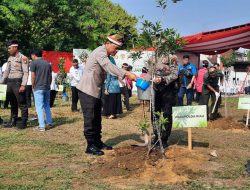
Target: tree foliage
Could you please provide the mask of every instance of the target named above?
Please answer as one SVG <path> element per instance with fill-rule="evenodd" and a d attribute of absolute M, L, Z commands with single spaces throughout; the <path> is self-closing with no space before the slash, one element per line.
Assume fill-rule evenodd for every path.
<path fill-rule="evenodd" d="M 248 50 L 247 53 L 247 59 L 250 63 L 250 50 Z"/>
<path fill-rule="evenodd" d="M 222 62 L 224 67 L 227 68 L 232 66 L 236 61 L 236 55 L 237 54 L 233 53 L 228 57 L 221 56 L 221 62 Z"/>
<path fill-rule="evenodd" d="M 67 51 L 72 51 L 73 48 L 87 48 L 92 49 L 103 42 L 108 34 L 111 34 L 117 32 L 123 32 L 132 36 L 137 34 L 136 29 L 137 19 L 134 17 L 129 15 L 123 8 L 118 5 L 114 4 L 109 0 L 43 0 L 0 0 L 0 54 L 6 53 L 5 46 L 5 42 L 10 39 L 17 39 L 21 42 L 21 46 L 24 51 L 33 48 L 42 48 L 46 50 Z M 130 44 L 129 39 L 127 44 Z"/>

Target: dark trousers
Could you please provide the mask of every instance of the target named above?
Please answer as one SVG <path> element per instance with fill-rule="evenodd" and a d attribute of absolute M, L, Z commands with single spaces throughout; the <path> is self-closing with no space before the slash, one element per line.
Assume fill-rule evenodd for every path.
<path fill-rule="evenodd" d="M 72 104 L 71 109 L 72 111 L 76 111 L 77 110 L 77 106 L 78 100 L 79 99 L 78 96 L 78 89 L 76 87 L 72 86 L 71 85 L 72 97 Z"/>
<path fill-rule="evenodd" d="M 30 108 L 32 104 L 31 97 L 33 93 L 32 90 L 32 85 L 27 85 L 26 88 L 25 92 L 26 90 L 26 101 L 28 108 Z"/>
<path fill-rule="evenodd" d="M 244 88 L 245 92 L 245 94 L 250 94 L 250 86 Z"/>
<path fill-rule="evenodd" d="M 6 100 L 4 102 L 4 108 L 7 109 L 10 103 L 10 97 L 8 96 L 6 96 Z"/>
<path fill-rule="evenodd" d="M 191 88 L 192 89 L 188 89 L 185 87 L 180 87 L 179 91 L 178 96 L 179 101 L 178 102 L 179 106 L 183 106 L 183 100 L 185 93 L 187 97 L 187 105 L 192 105 L 193 95 L 193 89 Z"/>
<path fill-rule="evenodd" d="M 129 110 L 130 109 L 129 96 L 128 88 L 125 86 L 126 87 L 121 87 L 121 94 L 123 95 L 124 99 L 124 101 L 123 101 L 125 105 L 127 110 Z"/>
<path fill-rule="evenodd" d="M 200 100 L 199 105 L 206 105 L 207 107 L 207 112 L 208 120 L 211 113 L 215 103 L 216 99 L 215 93 L 211 92 L 213 91 L 203 90 L 202 95 Z M 221 101 L 221 96 L 220 96 L 216 105 L 213 115 L 216 115 L 218 113 L 218 109 Z M 210 109 L 209 108 L 209 100 L 211 96 L 211 101 L 212 101 Z M 214 89 L 217 91 L 220 89 L 216 88 Z"/>
<path fill-rule="evenodd" d="M 201 92 L 196 92 L 196 95 L 195 100 L 198 104 L 199 103 L 201 98 L 202 94 Z"/>
<path fill-rule="evenodd" d="M 84 123 L 84 135 L 86 139 L 89 146 L 93 144 L 97 144 L 101 143 L 101 140 L 102 124 L 101 125 L 102 120 L 101 114 L 102 108 L 102 103 L 101 99 L 96 98 L 92 96 L 86 94 L 80 91 L 78 91 L 78 93 L 82 110 L 83 111 Z"/>
<path fill-rule="evenodd" d="M 162 140 L 166 142 L 167 142 L 168 139 L 171 133 L 172 127 L 172 107 L 176 105 L 176 94 L 174 89 L 170 88 L 167 88 L 163 90 L 159 92 L 160 91 L 156 91 L 155 96 L 155 112 L 163 112 L 163 115 L 165 119 L 166 117 L 168 121 L 164 126 L 165 129 L 162 130 Z M 154 128 L 154 133 L 157 137 L 157 132 Z"/>
<path fill-rule="evenodd" d="M 21 87 L 21 82 L 13 81 L 15 82 L 7 82 L 7 97 L 8 95 L 10 99 L 11 109 L 11 118 L 16 119 L 17 119 L 18 115 L 18 107 L 20 108 L 21 112 L 22 121 L 23 120 L 27 120 L 28 118 L 28 108 L 26 102 L 26 96 L 25 92 L 19 93 L 20 85 Z"/>
<path fill-rule="evenodd" d="M 55 100 L 57 92 L 56 90 L 51 90 L 50 93 L 50 107 L 53 107 L 54 105 Z"/>

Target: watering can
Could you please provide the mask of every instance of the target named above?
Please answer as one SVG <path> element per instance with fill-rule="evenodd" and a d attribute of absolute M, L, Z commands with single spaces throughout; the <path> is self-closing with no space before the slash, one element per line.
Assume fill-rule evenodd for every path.
<path fill-rule="evenodd" d="M 138 78 L 136 81 L 136 87 L 137 87 L 143 90 L 144 92 L 150 85 L 151 84 L 147 81 L 142 79 L 143 78 Z"/>

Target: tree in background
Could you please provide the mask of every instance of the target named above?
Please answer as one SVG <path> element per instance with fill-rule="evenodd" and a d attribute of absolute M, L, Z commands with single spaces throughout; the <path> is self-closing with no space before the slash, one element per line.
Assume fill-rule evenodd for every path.
<path fill-rule="evenodd" d="M 248 50 L 247 53 L 247 58 L 250 63 L 250 50 Z"/>
<path fill-rule="evenodd" d="M 163 29 L 165 15 L 167 6 L 167 0 L 157 0 L 157 7 L 161 8 L 162 14 L 162 20 L 155 23 L 153 23 L 147 20 L 143 20 L 142 25 L 142 31 L 137 40 L 136 40 L 136 46 L 135 48 L 139 49 L 139 52 L 132 53 L 133 60 L 140 58 L 143 52 L 150 48 L 154 49 L 153 57 L 151 52 L 149 58 L 148 64 L 152 69 L 152 74 L 151 78 L 154 79 L 156 72 L 156 63 L 162 59 L 165 59 L 171 55 L 169 54 L 174 54 L 178 50 L 182 49 L 184 42 L 179 34 L 172 28 Z M 152 129 L 156 129 L 162 155 L 165 156 L 163 147 L 161 139 L 161 135 L 162 127 L 166 121 L 163 116 L 157 119 L 157 115 L 160 116 L 160 113 L 155 113 L 155 105 L 154 88 L 154 84 L 152 81 L 151 86 L 151 95 L 150 102 L 152 115 Z M 149 151 L 156 145 L 149 145 Z"/>
<path fill-rule="evenodd" d="M 128 34 L 128 37 L 137 35 L 136 26 L 138 20 L 134 17 L 129 15 L 121 6 L 113 4 L 110 0 L 57 0 L 53 1 L 43 0 L 1 0 L 0 5 L 0 59 L 3 59 L 3 57 L 6 53 L 5 42 L 11 39 L 19 39 L 21 46 L 21 48 L 25 54 L 28 54 L 28 50 L 34 48 L 42 48 L 46 50 L 65 51 L 72 51 L 73 48 L 87 48 L 92 49 L 104 42 L 108 34 L 119 32 Z M 131 44 L 129 38 L 125 38 L 128 39 L 127 44 Z"/>

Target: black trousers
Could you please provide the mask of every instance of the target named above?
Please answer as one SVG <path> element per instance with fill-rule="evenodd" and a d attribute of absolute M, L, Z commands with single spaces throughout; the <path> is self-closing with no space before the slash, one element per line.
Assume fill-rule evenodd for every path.
<path fill-rule="evenodd" d="M 53 107 L 54 105 L 55 100 L 57 92 L 56 90 L 51 90 L 50 93 L 50 107 Z"/>
<path fill-rule="evenodd" d="M 76 87 L 72 86 L 71 85 L 72 97 L 72 104 L 71 109 L 72 111 L 76 111 L 77 109 L 77 105 L 79 97 L 78 96 L 78 89 Z"/>
<path fill-rule="evenodd" d="M 27 120 L 28 118 L 28 107 L 26 103 L 26 94 L 25 92 L 19 93 L 19 91 L 21 84 L 21 80 L 20 82 L 16 81 L 8 81 L 7 84 L 7 97 L 8 95 L 10 99 L 11 109 L 11 118 L 16 119 L 17 119 L 18 115 L 18 107 L 20 108 L 21 112 L 22 121 L 23 120 Z"/>
<path fill-rule="evenodd" d="M 165 118 L 167 118 L 167 123 L 165 123 L 164 128 L 166 128 L 162 130 L 162 140 L 166 142 L 167 142 L 168 139 L 171 133 L 172 127 L 172 107 L 176 105 L 176 99 L 177 93 L 172 84 L 169 85 L 169 86 L 164 89 L 163 89 L 160 91 L 155 91 L 155 112 L 163 112 L 164 119 Z M 157 132 L 155 128 L 154 131 L 155 136 L 157 136 Z"/>
<path fill-rule="evenodd" d="M 199 105 L 206 105 L 207 107 L 207 116 L 208 120 L 211 113 L 215 103 L 216 99 L 215 93 L 211 92 L 213 91 L 207 90 L 203 90 L 202 95 L 200 99 Z M 217 103 L 215 108 L 214 115 L 216 115 L 218 113 L 218 109 L 221 102 L 221 96 L 220 96 Z M 209 100 L 211 96 L 211 101 L 212 101 L 210 109 L 209 108 Z M 217 91 L 219 91 L 219 87 L 214 89 Z"/>
<path fill-rule="evenodd" d="M 201 98 L 202 94 L 201 92 L 196 92 L 196 96 L 195 100 L 198 104 L 199 103 Z"/>
<path fill-rule="evenodd" d="M 123 101 L 125 105 L 127 110 L 131 109 L 130 108 L 129 97 L 129 92 L 127 87 L 125 86 L 126 87 L 121 87 L 121 94 L 123 95 L 124 99 Z"/>
<path fill-rule="evenodd" d="M 102 126 L 101 122 L 102 122 L 101 112 L 102 107 L 102 103 L 101 99 L 96 98 L 92 96 L 86 94 L 80 91 L 78 91 L 78 93 L 82 109 L 83 113 L 84 121 L 84 135 L 87 141 L 88 145 L 97 144 L 101 143 L 102 142 L 101 139 Z"/>
<path fill-rule="evenodd" d="M 26 88 L 25 92 L 26 90 L 26 101 L 28 108 L 30 108 L 32 104 L 31 101 L 32 103 L 31 99 L 32 93 L 33 95 L 32 90 L 32 85 L 27 85 Z"/>
<path fill-rule="evenodd" d="M 6 100 L 4 102 L 4 108 L 7 109 L 10 103 L 10 97 L 8 96 L 6 96 Z"/>

